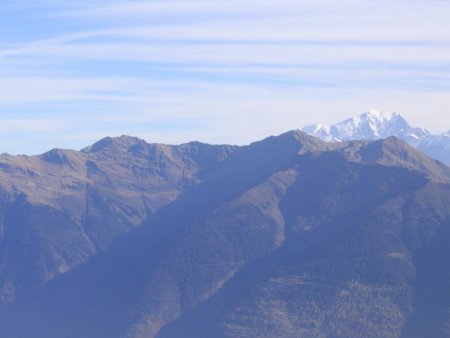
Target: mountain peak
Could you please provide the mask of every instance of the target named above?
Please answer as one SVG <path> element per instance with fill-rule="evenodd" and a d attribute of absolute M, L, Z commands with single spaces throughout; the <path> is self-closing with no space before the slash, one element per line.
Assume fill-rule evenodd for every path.
<path fill-rule="evenodd" d="M 296 148 L 301 152 L 306 151 L 316 151 L 323 150 L 328 148 L 328 144 L 321 139 L 304 132 L 304 131 L 298 129 L 296 130 L 292 130 L 277 136 L 274 136 L 267 138 L 259 142 L 273 142 L 278 144 L 282 144 L 284 148 L 289 144 Z"/>
<path fill-rule="evenodd" d="M 395 136 L 412 146 L 424 152 L 433 158 L 450 165 L 450 132 L 437 135 L 431 134 L 428 130 L 418 127 L 411 127 L 407 121 L 399 114 L 394 112 L 383 112 L 375 109 L 371 109 L 362 114 L 331 125 L 325 125 L 320 123 L 307 126 L 302 129 L 304 132 L 328 142 L 338 142 L 356 140 L 376 140 Z"/>
<path fill-rule="evenodd" d="M 122 135 L 118 137 L 106 137 L 98 141 L 92 145 L 85 148 L 80 151 L 87 153 L 91 153 L 100 152 L 109 149 L 121 150 L 126 150 L 133 146 L 143 144 L 147 144 L 146 141 L 136 137 L 126 135 Z"/>
<path fill-rule="evenodd" d="M 450 182 L 450 168 L 443 164 L 431 158 L 426 155 L 395 136 L 392 136 L 385 139 L 382 139 L 371 142 L 361 148 L 359 152 L 362 161 L 366 163 L 376 163 L 388 166 L 402 167 L 408 169 L 424 173 L 426 175 L 431 179 L 435 181 L 446 182 Z"/>
<path fill-rule="evenodd" d="M 364 116 L 364 115 L 373 119 L 384 121 L 388 121 L 396 117 L 400 116 L 400 115 L 394 112 L 385 112 L 374 109 L 371 109 L 362 115 Z"/>
<path fill-rule="evenodd" d="M 369 111 L 358 116 L 341 122 L 334 125 L 330 129 L 336 139 L 341 138 L 345 140 L 356 138 L 362 138 L 374 140 L 375 139 L 391 136 L 391 134 L 400 132 L 411 129 L 409 125 L 399 114 L 393 113 L 388 113 L 375 110 L 369 110 Z"/>
<path fill-rule="evenodd" d="M 411 131 L 412 129 L 403 117 L 396 113 L 392 112 L 384 112 L 372 109 L 360 115 L 353 117 L 332 125 L 316 124 L 308 126 L 302 129 L 305 132 L 329 142 L 338 142 L 356 139 L 364 139 L 375 140 L 397 134 Z"/>
<path fill-rule="evenodd" d="M 43 154 L 38 156 L 39 157 L 46 162 L 58 165 L 64 165 L 69 166 L 73 168 L 74 162 L 79 162 L 81 155 L 77 151 L 66 149 L 59 149 L 55 148 Z"/>

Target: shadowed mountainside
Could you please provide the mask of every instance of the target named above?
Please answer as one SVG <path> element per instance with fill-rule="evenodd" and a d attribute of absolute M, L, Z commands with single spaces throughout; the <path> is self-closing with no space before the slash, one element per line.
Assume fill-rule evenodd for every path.
<path fill-rule="evenodd" d="M 10 302 L 21 292 L 40 285 L 84 262 L 94 254 L 108 247 L 113 239 L 139 226 L 150 215 L 162 207 L 177 199 L 181 192 L 201 182 L 201 173 L 215 166 L 233 152 L 234 146 L 214 146 L 198 143 L 191 143 L 179 146 L 151 144 L 136 138 L 123 136 L 118 138 L 106 138 L 79 152 L 68 150 L 54 149 L 40 156 L 19 156 L 1 155 L 0 163 L 0 302 Z"/>
<path fill-rule="evenodd" d="M 3 210 L 1 278 L 4 304 L 0 306 L 0 337 L 204 337 L 447 337 L 450 317 L 449 277 L 450 261 L 450 169 L 395 138 L 371 142 L 359 141 L 330 144 L 296 130 L 243 147 L 211 146 L 195 143 L 178 146 L 151 145 L 134 138 L 105 139 L 80 152 L 55 150 L 38 157 L 4 157 L 1 172 Z"/>

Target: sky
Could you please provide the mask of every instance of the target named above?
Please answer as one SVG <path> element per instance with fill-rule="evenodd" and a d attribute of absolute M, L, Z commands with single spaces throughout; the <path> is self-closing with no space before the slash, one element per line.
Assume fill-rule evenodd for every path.
<path fill-rule="evenodd" d="M 316 122 L 331 123 L 374 109 L 399 112 L 414 126 L 424 127 L 435 133 L 449 131 L 450 125 L 450 1 L 426 0 L 244 0 L 149 0 L 145 1 L 89 0 L 5 0 L 0 3 L 0 152 L 35 154 L 54 148 L 80 149 L 106 136 L 133 135 L 149 141 L 176 144 L 195 140 L 211 143 L 244 144 Z"/>

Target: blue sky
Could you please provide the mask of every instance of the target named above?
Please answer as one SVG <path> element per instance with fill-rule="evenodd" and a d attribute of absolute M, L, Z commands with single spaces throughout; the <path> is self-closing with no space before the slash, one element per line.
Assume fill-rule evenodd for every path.
<path fill-rule="evenodd" d="M 232 143 L 243 144 L 315 122 L 331 123 L 373 108 L 399 112 L 413 124 L 425 127 L 434 132 L 443 132 L 450 129 L 450 7 L 449 1 L 390 0 L 342 0 L 334 2 L 319 0 L 217 0 L 77 1 L 55 0 L 5 0 L 0 6 L 0 152 L 36 154 L 54 147 L 79 149 L 105 136 L 129 134 L 141 137 L 150 142 L 179 143 L 195 140 L 213 143 Z"/>

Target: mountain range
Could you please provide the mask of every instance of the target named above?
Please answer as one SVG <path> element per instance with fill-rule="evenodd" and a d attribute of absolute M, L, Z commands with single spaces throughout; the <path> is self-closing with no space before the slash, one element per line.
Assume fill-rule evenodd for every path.
<path fill-rule="evenodd" d="M 135 137 L 106 138 L 80 151 L 55 149 L 38 156 L 0 155 L 0 338 L 85 338 L 96 337 L 173 338 L 374 337 L 450 337 L 450 168 L 397 138 L 327 142 L 297 130 L 244 146 L 210 145 L 196 142 L 175 146 L 148 143 Z"/>
<path fill-rule="evenodd" d="M 304 127 L 302 130 L 310 135 L 318 137 L 329 142 L 337 142 L 362 139 L 373 140 L 395 136 L 401 139 L 432 157 L 450 166 L 450 131 L 439 135 L 431 134 L 427 129 L 411 127 L 409 123 L 399 114 L 382 112 L 375 110 L 370 110 L 359 116 L 348 119 L 332 125 L 315 124 Z"/>

